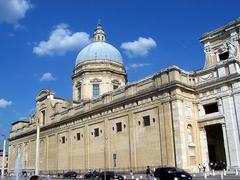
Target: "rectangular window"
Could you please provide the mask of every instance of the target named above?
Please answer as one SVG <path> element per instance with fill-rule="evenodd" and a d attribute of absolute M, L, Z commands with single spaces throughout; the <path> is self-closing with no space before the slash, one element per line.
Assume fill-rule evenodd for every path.
<path fill-rule="evenodd" d="M 228 51 L 220 54 L 219 55 L 220 62 L 221 61 L 228 59 L 229 55 L 229 52 Z"/>
<path fill-rule="evenodd" d="M 220 111 L 218 109 L 218 105 L 216 101 L 215 103 L 214 103 L 203 105 L 205 112 L 205 114 L 209 114 L 214 113 Z"/>
<path fill-rule="evenodd" d="M 93 98 L 99 97 L 100 93 L 99 86 L 99 84 L 93 84 Z"/>
<path fill-rule="evenodd" d="M 99 136 L 99 128 L 95 128 L 94 131 L 94 136 L 97 137 Z"/>
<path fill-rule="evenodd" d="M 76 89 L 78 89 L 78 101 L 82 100 L 81 99 L 81 86 L 80 86 Z"/>
<path fill-rule="evenodd" d="M 122 124 L 123 123 L 120 122 L 116 123 L 116 130 L 117 132 L 121 132 L 122 130 Z"/>
<path fill-rule="evenodd" d="M 80 133 L 77 133 L 77 139 L 79 142 L 80 138 Z"/>
<path fill-rule="evenodd" d="M 45 110 L 41 111 L 42 115 L 42 125 L 45 125 Z"/>
<path fill-rule="evenodd" d="M 150 116 L 144 116 L 143 119 L 144 123 L 143 121 L 144 125 L 145 126 L 150 126 Z"/>
<path fill-rule="evenodd" d="M 63 145 L 66 141 L 65 136 L 63 136 L 62 139 L 62 143 Z"/>
<path fill-rule="evenodd" d="M 118 87 L 118 85 L 113 85 L 113 90 L 117 89 Z"/>

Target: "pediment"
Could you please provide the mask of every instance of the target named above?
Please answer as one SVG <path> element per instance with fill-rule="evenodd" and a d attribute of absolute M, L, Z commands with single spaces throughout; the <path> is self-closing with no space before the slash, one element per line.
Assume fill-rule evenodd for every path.
<path fill-rule="evenodd" d="M 102 80 L 98 78 L 95 78 L 90 81 L 92 83 L 101 82 Z"/>
<path fill-rule="evenodd" d="M 51 91 L 47 89 L 44 89 L 42 90 L 38 93 L 36 97 L 36 101 L 42 101 L 48 97 L 48 95 L 50 95 L 54 93 L 52 92 Z"/>
<path fill-rule="evenodd" d="M 115 79 L 111 81 L 113 82 L 111 83 L 118 85 L 122 84 L 117 80 Z"/>

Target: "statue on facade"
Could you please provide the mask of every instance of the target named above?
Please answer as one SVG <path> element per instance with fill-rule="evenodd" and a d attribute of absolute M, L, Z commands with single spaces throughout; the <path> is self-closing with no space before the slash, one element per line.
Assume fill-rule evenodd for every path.
<path fill-rule="evenodd" d="M 233 58 L 236 57 L 237 51 L 236 46 L 235 48 L 235 44 L 234 46 L 233 43 L 229 41 L 229 42 L 226 43 L 228 50 L 229 54 L 229 58 Z"/>

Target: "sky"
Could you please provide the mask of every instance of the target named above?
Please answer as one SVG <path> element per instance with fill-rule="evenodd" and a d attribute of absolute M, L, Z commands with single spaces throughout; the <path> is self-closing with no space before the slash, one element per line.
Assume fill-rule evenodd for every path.
<path fill-rule="evenodd" d="M 128 76 L 128 82 L 134 82 L 170 66 L 175 65 L 187 71 L 193 71 L 202 68 L 204 61 L 203 45 L 198 41 L 202 34 L 224 25 L 236 19 L 240 16 L 239 12 L 240 0 L 163 0 L 104 0 L 100 1 L 90 0 L 0 0 L 0 134 L 5 134 L 8 138 L 11 127 L 11 123 L 28 117 L 34 111 L 36 94 L 43 88 L 47 88 L 55 92 L 55 96 L 67 99 L 72 99 L 72 84 L 71 77 L 77 55 L 82 48 L 91 42 L 92 35 L 99 20 L 103 26 L 107 36 L 107 41 L 114 46 L 121 52 Z"/>

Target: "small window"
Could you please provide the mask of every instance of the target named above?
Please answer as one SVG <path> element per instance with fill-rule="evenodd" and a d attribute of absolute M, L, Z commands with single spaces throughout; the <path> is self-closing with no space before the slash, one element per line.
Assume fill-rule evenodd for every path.
<path fill-rule="evenodd" d="M 117 85 L 113 85 L 113 90 L 118 89 L 119 86 Z"/>
<path fill-rule="evenodd" d="M 64 135 L 62 138 L 62 143 L 63 145 L 66 141 L 66 139 Z"/>
<path fill-rule="evenodd" d="M 42 125 L 45 125 L 45 110 L 41 111 L 42 115 Z"/>
<path fill-rule="evenodd" d="M 116 128 L 117 132 L 121 132 L 122 130 L 122 124 L 123 123 L 120 122 L 116 123 Z"/>
<path fill-rule="evenodd" d="M 193 144 L 193 132 L 192 125 L 189 124 L 187 127 L 187 140 L 188 144 Z"/>
<path fill-rule="evenodd" d="M 78 101 L 82 100 L 81 99 L 81 86 L 78 86 L 77 90 L 78 88 Z"/>
<path fill-rule="evenodd" d="M 214 113 L 220 111 L 218 109 L 218 105 L 216 101 L 215 103 L 214 103 L 203 105 L 205 112 L 205 114 L 209 114 Z"/>
<path fill-rule="evenodd" d="M 77 139 L 79 142 L 80 138 L 80 133 L 77 133 Z"/>
<path fill-rule="evenodd" d="M 93 84 L 93 98 L 99 97 L 100 93 L 99 86 L 99 84 Z"/>
<path fill-rule="evenodd" d="M 94 136 L 97 137 L 99 136 L 99 128 L 95 128 L 94 131 Z"/>
<path fill-rule="evenodd" d="M 150 126 L 150 116 L 145 116 L 143 117 L 144 125 L 145 126 Z"/>
<path fill-rule="evenodd" d="M 220 54 L 219 55 L 220 62 L 221 61 L 228 59 L 229 55 L 229 52 L 228 51 Z"/>

